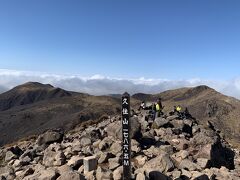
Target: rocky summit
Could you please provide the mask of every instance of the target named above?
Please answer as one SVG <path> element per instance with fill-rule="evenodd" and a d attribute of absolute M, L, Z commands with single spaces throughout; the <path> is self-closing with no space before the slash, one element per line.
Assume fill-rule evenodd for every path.
<path fill-rule="evenodd" d="M 158 180 L 183 180 L 187 179 L 204 180 L 213 179 L 224 180 L 236 180 L 240 179 L 240 155 L 238 150 L 231 147 L 221 134 L 211 126 L 207 127 L 199 124 L 197 120 L 193 119 L 179 119 L 177 115 L 157 117 L 153 123 L 148 122 L 148 111 L 143 110 L 133 113 L 131 118 L 132 138 L 131 146 L 132 179 L 143 180 L 149 179 Z M 89 180 L 106 180 L 108 179 L 121 180 L 123 171 L 122 162 L 121 117 L 115 116 L 98 122 L 81 126 L 65 134 L 61 129 L 49 130 L 35 138 L 19 142 L 17 144 L 5 146 L 0 149 L 0 180 L 21 180 L 19 179 L 30 180 Z"/>

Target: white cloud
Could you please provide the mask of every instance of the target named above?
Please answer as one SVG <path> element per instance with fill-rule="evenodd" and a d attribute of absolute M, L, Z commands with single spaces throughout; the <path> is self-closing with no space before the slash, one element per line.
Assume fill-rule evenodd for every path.
<path fill-rule="evenodd" d="M 30 81 L 34 81 L 53 85 L 68 90 L 74 91 L 83 92 L 96 95 L 109 94 L 120 94 L 127 91 L 132 94 L 137 92 L 150 93 L 158 93 L 167 90 L 176 88 L 187 87 L 193 87 L 199 85 L 207 85 L 227 95 L 233 96 L 240 99 L 240 78 L 233 79 L 228 81 L 217 81 L 213 80 L 193 79 L 180 80 L 158 79 L 147 79 L 143 77 L 136 79 L 125 79 L 105 77 L 100 75 L 96 75 L 89 77 L 85 77 L 74 75 L 60 75 L 38 72 L 20 71 L 12 70 L 0 69 L 0 92 L 3 92 L 16 86 L 24 83 Z"/>

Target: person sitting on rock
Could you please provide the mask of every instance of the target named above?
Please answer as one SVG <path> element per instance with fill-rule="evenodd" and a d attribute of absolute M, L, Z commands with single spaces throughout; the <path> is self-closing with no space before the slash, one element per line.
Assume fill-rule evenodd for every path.
<path fill-rule="evenodd" d="M 176 108 L 176 111 L 177 113 L 181 113 L 182 108 L 181 107 L 179 104 Z"/>
<path fill-rule="evenodd" d="M 175 114 L 178 115 L 179 119 L 184 119 L 183 112 L 182 113 L 182 108 L 179 104 L 178 106 L 176 106 Z"/>

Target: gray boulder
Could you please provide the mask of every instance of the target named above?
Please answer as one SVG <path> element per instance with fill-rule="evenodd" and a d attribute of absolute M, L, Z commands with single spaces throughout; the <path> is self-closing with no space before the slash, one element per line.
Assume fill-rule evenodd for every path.
<path fill-rule="evenodd" d="M 66 172 L 57 178 L 57 180 L 65 180 L 69 179 L 70 180 L 85 180 L 85 177 L 77 172 L 68 171 L 70 172 Z"/>
<path fill-rule="evenodd" d="M 109 169 L 112 170 L 113 170 L 120 166 L 120 158 L 118 157 L 114 157 L 116 158 L 111 158 L 108 160 L 109 164 Z"/>
<path fill-rule="evenodd" d="M 82 137 L 80 141 L 80 145 L 83 147 L 84 147 L 88 146 L 92 144 L 91 139 L 87 137 Z"/>
<path fill-rule="evenodd" d="M 78 169 L 82 164 L 83 166 L 83 159 L 85 158 L 78 156 L 73 156 L 67 163 L 67 165 L 74 169 Z"/>
<path fill-rule="evenodd" d="M 164 153 L 161 153 L 160 155 L 150 160 L 145 164 L 143 168 L 148 174 L 153 171 L 161 172 L 162 173 L 166 173 L 174 169 L 174 165 L 168 154 Z"/>
<path fill-rule="evenodd" d="M 166 127 L 170 126 L 169 120 L 168 120 L 164 118 L 158 117 L 160 118 L 157 118 L 155 119 L 153 124 L 153 128 L 157 129 L 161 127 Z"/>
<path fill-rule="evenodd" d="M 20 157 L 23 153 L 23 152 L 18 146 L 14 146 L 14 147 L 9 148 L 6 153 L 5 156 L 5 161 L 8 162 L 14 159 L 16 159 Z"/>
<path fill-rule="evenodd" d="M 122 122 L 120 121 L 116 121 L 118 122 L 114 122 L 108 125 L 105 129 L 106 133 L 107 131 L 108 136 L 111 136 L 117 139 L 122 140 Z M 138 119 L 138 117 L 132 117 L 130 120 L 130 124 L 131 128 L 130 137 L 132 138 L 136 138 L 139 134 L 140 132 L 141 134 L 141 125 Z"/>
<path fill-rule="evenodd" d="M 43 160 L 43 164 L 47 167 L 58 166 L 60 166 L 64 164 L 66 160 L 66 158 L 64 154 L 59 145 L 53 145 L 53 144 L 49 146 L 44 152 Z"/>
<path fill-rule="evenodd" d="M 108 170 L 110 169 L 106 169 L 99 167 L 98 168 L 96 172 L 96 179 L 99 180 L 109 179 L 113 179 L 113 175 L 112 171 Z"/>
<path fill-rule="evenodd" d="M 63 132 L 60 130 L 50 130 L 48 131 L 43 134 L 39 136 L 36 143 L 40 146 L 46 144 L 50 144 L 56 142 L 61 142 L 63 138 Z"/>

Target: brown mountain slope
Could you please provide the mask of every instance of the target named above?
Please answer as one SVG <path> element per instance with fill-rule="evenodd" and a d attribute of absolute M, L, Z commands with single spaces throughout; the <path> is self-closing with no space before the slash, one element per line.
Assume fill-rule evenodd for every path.
<path fill-rule="evenodd" d="M 43 100 L 47 100 L 59 97 L 71 96 L 73 94 L 69 92 L 59 88 L 55 88 L 52 86 L 48 84 L 47 85 L 35 82 L 29 82 L 22 85 L 16 87 L 11 90 L 4 93 L 0 95 L 0 111 L 7 110 L 11 108 L 16 106 L 29 104 L 37 102 Z"/>
<path fill-rule="evenodd" d="M 173 105 L 180 105 L 184 107 L 188 107 L 190 112 L 201 124 L 206 125 L 208 121 L 212 122 L 216 129 L 218 129 L 223 132 L 227 139 L 233 143 L 239 145 L 240 139 L 240 101 L 234 98 L 226 96 L 218 92 L 213 89 L 206 86 L 200 86 L 193 88 L 183 88 L 175 90 L 166 91 L 162 93 L 154 95 L 149 96 L 144 95 L 143 97 L 149 97 L 144 100 L 152 101 L 156 101 L 158 97 L 162 97 L 164 107 L 164 112 L 167 113 L 173 110 Z M 139 94 L 133 95 L 135 98 L 139 96 Z M 140 100 L 144 99 L 138 98 Z"/>
<path fill-rule="evenodd" d="M 0 104 L 11 104 L 11 106 L 1 106 L 9 109 L 0 112 L 0 146 L 31 135 L 36 135 L 41 133 L 48 129 L 61 128 L 65 130 L 69 130 L 81 123 L 88 120 L 96 120 L 105 115 L 113 115 L 120 112 L 120 103 L 119 99 L 105 96 L 91 96 L 87 94 L 75 93 L 66 91 L 47 85 L 28 83 L 13 89 L 1 95 Z"/>

